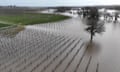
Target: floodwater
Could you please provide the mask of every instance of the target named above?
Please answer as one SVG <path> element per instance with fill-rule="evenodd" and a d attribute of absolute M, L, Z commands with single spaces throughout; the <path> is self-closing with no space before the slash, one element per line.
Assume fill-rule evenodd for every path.
<path fill-rule="evenodd" d="M 0 32 L 0 71 L 3 72 L 119 72 L 120 70 L 120 42 L 120 23 L 118 22 L 115 23 L 111 21 L 111 22 L 100 20 L 102 21 L 97 21 L 97 22 L 99 26 L 96 26 L 95 30 L 96 32 L 91 43 L 90 38 L 91 35 L 89 31 L 90 27 L 90 26 L 85 23 L 90 23 L 90 22 L 86 20 L 79 17 L 75 17 L 70 19 L 58 22 L 42 24 L 31 25 L 27 26 L 23 29 L 18 29 L 19 32 L 9 32 L 9 30 L 5 30 Z M 14 33 L 16 33 L 13 37 L 9 36 Z"/>

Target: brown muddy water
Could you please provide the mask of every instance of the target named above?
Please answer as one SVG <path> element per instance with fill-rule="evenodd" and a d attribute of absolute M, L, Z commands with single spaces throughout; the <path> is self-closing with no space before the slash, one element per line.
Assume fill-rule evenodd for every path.
<path fill-rule="evenodd" d="M 93 21 L 94 23 L 98 23 L 98 26 L 95 26 L 95 34 L 91 43 L 90 38 L 91 34 L 89 30 L 91 25 L 87 25 L 91 22 L 77 17 L 66 20 L 58 22 L 42 24 L 38 24 L 29 26 L 27 26 L 24 28 L 15 27 L 0 31 L 0 72 L 119 72 L 120 70 L 120 42 L 120 23 L 118 22 L 115 23 L 111 21 L 111 22 L 100 20 L 102 21 Z"/>

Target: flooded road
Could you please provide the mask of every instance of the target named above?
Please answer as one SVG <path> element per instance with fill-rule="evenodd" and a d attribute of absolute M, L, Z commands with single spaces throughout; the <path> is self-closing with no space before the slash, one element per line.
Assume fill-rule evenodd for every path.
<path fill-rule="evenodd" d="M 90 40 L 91 36 L 89 29 L 91 28 L 91 26 L 86 24 L 86 20 L 80 18 L 80 17 L 76 17 L 74 18 L 70 18 L 70 19 L 58 22 L 42 24 L 31 25 L 24 28 L 19 28 L 19 27 L 6 30 L 2 30 L 0 33 L 0 71 L 3 72 L 119 72 L 120 70 L 119 68 L 120 66 L 120 23 L 116 23 L 104 21 L 102 21 L 102 25 L 101 26 L 99 21 L 99 26 L 96 26 L 95 31 L 96 32 L 94 36 L 93 35 L 93 40 L 91 44 Z"/>

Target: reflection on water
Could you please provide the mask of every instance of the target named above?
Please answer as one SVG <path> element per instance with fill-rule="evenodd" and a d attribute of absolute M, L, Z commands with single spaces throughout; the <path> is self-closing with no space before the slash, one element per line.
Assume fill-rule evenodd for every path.
<path fill-rule="evenodd" d="M 99 43 L 95 41 L 91 42 L 86 43 L 88 49 L 87 50 L 88 54 L 92 56 L 94 55 L 98 55 L 100 53 L 101 49 L 100 43 Z"/>
<path fill-rule="evenodd" d="M 11 38 L 16 36 L 20 31 L 24 30 L 24 27 L 22 26 L 14 26 L 9 28 L 8 28 L 0 31 L 0 34 L 1 36 Z"/>

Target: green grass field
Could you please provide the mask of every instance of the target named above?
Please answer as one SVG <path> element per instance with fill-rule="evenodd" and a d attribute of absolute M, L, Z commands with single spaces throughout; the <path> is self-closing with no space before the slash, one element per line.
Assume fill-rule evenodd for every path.
<path fill-rule="evenodd" d="M 3 27 L 11 26 L 8 24 L 4 24 L 0 23 L 0 28 Z"/>
<path fill-rule="evenodd" d="M 0 21 L 4 22 L 5 23 L 1 23 L 0 26 L 0 27 L 4 26 L 2 27 L 7 26 L 3 24 L 6 23 L 7 23 L 11 25 L 13 24 L 22 25 L 29 25 L 42 23 L 53 22 L 63 20 L 68 18 L 70 17 L 60 15 L 50 14 L 43 14 L 29 13 L 26 13 L 22 14 L 8 14 L 0 15 Z"/>

